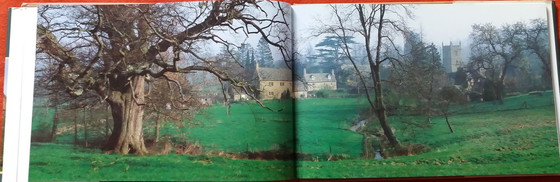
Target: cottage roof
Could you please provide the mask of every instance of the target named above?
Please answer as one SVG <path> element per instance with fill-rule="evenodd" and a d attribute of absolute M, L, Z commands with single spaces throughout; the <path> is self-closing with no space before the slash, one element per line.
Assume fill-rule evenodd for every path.
<path fill-rule="evenodd" d="M 257 71 L 260 81 L 292 81 L 292 71 L 288 69 L 282 68 L 261 68 L 259 67 Z"/>
<path fill-rule="evenodd" d="M 305 74 L 305 80 L 309 83 L 327 82 L 336 82 L 336 80 L 333 74 L 329 73 L 307 73 L 309 74 Z"/>

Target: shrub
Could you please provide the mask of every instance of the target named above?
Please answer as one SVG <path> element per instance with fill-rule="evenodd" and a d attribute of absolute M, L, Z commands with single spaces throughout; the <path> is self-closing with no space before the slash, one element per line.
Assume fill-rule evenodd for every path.
<path fill-rule="evenodd" d="M 31 141 L 34 142 L 50 142 L 51 138 L 51 133 L 50 133 L 52 125 L 48 123 L 44 122 L 40 122 L 37 128 L 37 129 L 32 132 Z"/>
<path fill-rule="evenodd" d="M 315 93 L 316 97 L 321 98 L 328 98 L 330 94 L 328 90 L 320 89 L 322 90 L 319 90 Z"/>

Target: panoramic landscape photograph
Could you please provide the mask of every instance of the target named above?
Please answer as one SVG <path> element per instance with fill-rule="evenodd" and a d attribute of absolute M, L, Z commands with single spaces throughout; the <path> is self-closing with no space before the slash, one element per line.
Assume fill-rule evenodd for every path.
<path fill-rule="evenodd" d="M 129 5 L 45 5 L 38 8 L 37 52 L 29 181 L 179 181 L 278 180 L 295 178 L 293 151 L 294 142 L 293 115 L 291 56 L 291 12 L 289 4 L 278 2 L 259 2 L 244 0 L 218 1 Z"/>
<path fill-rule="evenodd" d="M 42 5 L 38 7 L 36 57 L 29 181 L 267 181 L 297 179 L 384 178 L 402 177 L 543 174 L 560 173 L 560 161 L 553 81 L 556 58 L 551 51 L 551 39 L 547 3 L 367 4 L 329 4 L 295 5 L 272 1 L 235 0 L 174 3 L 110 5 Z"/>
<path fill-rule="evenodd" d="M 542 3 L 467 3 L 410 5 L 354 4 L 294 5 L 295 72 L 302 81 L 301 88 L 307 90 L 307 99 L 295 100 L 297 168 L 299 178 L 375 178 L 398 177 L 504 175 L 560 173 L 560 162 L 552 76 L 550 39 L 546 5 Z"/>

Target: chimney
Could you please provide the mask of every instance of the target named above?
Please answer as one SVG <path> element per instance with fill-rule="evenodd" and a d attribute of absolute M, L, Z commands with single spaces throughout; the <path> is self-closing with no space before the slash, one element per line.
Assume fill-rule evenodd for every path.
<path fill-rule="evenodd" d="M 306 70 L 306 68 L 303 68 L 304 77 L 307 73 Z"/>
<path fill-rule="evenodd" d="M 331 69 L 331 75 L 334 76 L 334 69 Z"/>

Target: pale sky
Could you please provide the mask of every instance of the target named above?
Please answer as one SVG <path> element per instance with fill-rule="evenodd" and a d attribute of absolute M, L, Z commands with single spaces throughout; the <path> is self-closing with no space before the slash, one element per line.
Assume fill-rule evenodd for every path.
<path fill-rule="evenodd" d="M 441 45 L 442 42 L 448 45 L 451 40 L 455 43 L 461 41 L 463 50 L 468 49 L 468 38 L 471 31 L 471 25 L 483 23 L 491 23 L 497 26 L 523 21 L 527 22 L 532 19 L 541 18 L 547 19 L 547 3 L 539 2 L 491 2 L 473 3 L 461 2 L 463 3 L 445 4 L 421 4 L 415 5 L 413 10 L 414 16 L 414 20 L 410 20 L 407 24 L 417 32 L 422 32 L 422 37 L 425 42 L 432 42 L 437 45 Z M 316 44 L 321 38 L 313 37 L 309 38 L 310 29 L 317 28 L 317 20 L 327 21 L 330 17 L 331 8 L 324 5 L 293 5 L 296 37 L 302 47 Z M 403 44 L 401 39 L 399 44 Z"/>

